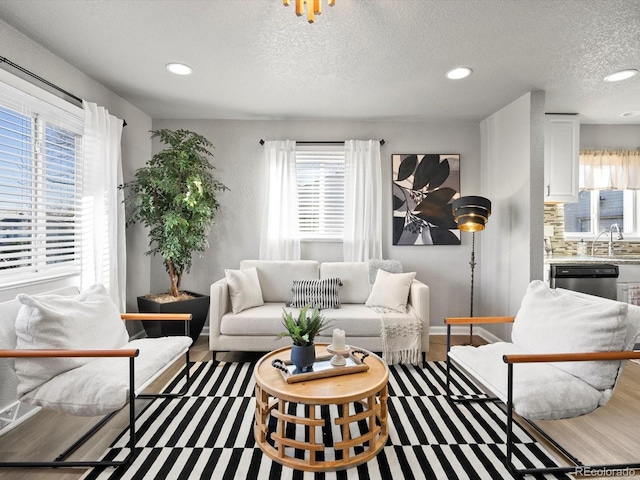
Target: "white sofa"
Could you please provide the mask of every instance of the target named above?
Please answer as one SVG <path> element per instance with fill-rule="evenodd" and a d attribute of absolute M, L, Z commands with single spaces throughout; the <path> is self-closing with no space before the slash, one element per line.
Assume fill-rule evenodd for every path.
<path fill-rule="evenodd" d="M 213 353 L 227 351 L 268 351 L 292 344 L 289 338 L 275 339 L 284 329 L 282 322 L 283 307 L 288 311 L 298 311 L 294 308 L 285 306 L 292 298 L 293 280 L 340 278 L 342 285 L 339 289 L 341 308 L 320 310 L 326 320 L 331 322 L 331 329 L 315 339 L 319 342 L 331 342 L 332 327 L 345 330 L 348 344 L 376 352 L 382 352 L 381 329 L 381 313 L 364 305 L 370 295 L 369 266 L 367 262 L 321 262 L 307 260 L 293 261 L 277 261 L 243 260 L 240 265 L 240 270 L 256 268 L 264 304 L 233 314 L 228 280 L 224 277 L 211 285 L 210 323 L 209 342 Z M 410 285 L 408 300 L 408 313 L 388 313 L 384 314 L 405 318 L 415 313 L 421 324 L 421 350 L 424 357 L 429 347 L 429 287 L 415 278 Z"/>

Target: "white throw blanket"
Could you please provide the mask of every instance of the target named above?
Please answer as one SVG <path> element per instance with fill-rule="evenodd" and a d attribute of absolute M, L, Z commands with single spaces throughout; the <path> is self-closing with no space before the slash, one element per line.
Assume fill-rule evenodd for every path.
<path fill-rule="evenodd" d="M 382 358 L 390 365 L 400 363 L 407 364 L 405 363 L 418 364 L 420 361 L 421 347 L 421 337 L 422 325 L 418 317 L 412 307 L 409 307 L 409 316 L 374 307 L 373 309 L 380 314 L 381 322 Z"/>

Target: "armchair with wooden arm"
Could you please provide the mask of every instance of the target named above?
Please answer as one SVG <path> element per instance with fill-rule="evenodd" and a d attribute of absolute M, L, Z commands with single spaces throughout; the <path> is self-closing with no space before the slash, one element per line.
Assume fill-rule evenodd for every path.
<path fill-rule="evenodd" d="M 570 418 L 587 414 L 606 404 L 612 395 L 623 368 L 625 359 L 640 359 L 640 352 L 632 351 L 635 339 L 640 333 L 640 307 L 560 289 L 550 289 L 540 281 L 534 281 L 529 286 L 516 317 L 483 317 L 447 318 L 447 395 L 452 402 L 499 401 L 504 402 L 507 414 L 506 431 L 507 454 L 506 467 L 516 475 L 575 472 L 577 467 L 595 470 L 608 469 L 640 468 L 640 463 L 586 466 L 539 427 L 534 421 Z M 513 422 L 514 413 L 518 415 L 558 449 L 574 466 L 543 468 L 516 468 L 513 462 L 514 441 Z M 513 323 L 511 342 L 501 341 L 477 347 L 451 345 L 451 326 L 477 324 Z M 452 368 L 483 386 L 487 394 L 479 398 L 457 397 L 451 393 L 450 380 Z"/>
<path fill-rule="evenodd" d="M 33 359 L 40 361 L 47 359 L 86 359 L 85 364 L 61 373 L 33 391 L 28 392 L 19 400 L 67 413 L 91 416 L 104 415 L 100 420 L 54 460 L 48 461 L 1 461 L 0 467 L 16 468 L 21 467 L 114 467 L 129 464 L 133 459 L 136 440 L 135 421 L 136 412 L 135 399 L 183 396 L 190 386 L 189 362 L 189 348 L 191 341 L 189 334 L 189 325 L 191 314 L 156 313 L 136 314 L 121 314 L 120 318 L 125 321 L 151 320 L 166 321 L 183 321 L 185 325 L 185 337 L 148 338 L 133 340 L 120 348 L 98 349 L 0 349 L 0 358 L 9 358 L 18 360 Z M 128 403 L 129 417 L 129 452 L 125 459 L 119 460 L 66 460 L 76 450 Z M 183 370 L 185 381 L 182 391 L 174 394 L 160 393 L 141 393 L 181 356 L 185 358 Z M 70 406 L 68 399 L 91 388 L 92 385 L 100 385 L 100 391 L 85 400 L 78 400 Z M 103 405 L 99 404 L 103 392 L 111 388 L 119 391 Z M 92 368 L 89 382 L 82 371 L 87 365 Z M 125 368 L 117 359 L 127 359 L 129 364 Z M 120 381 L 123 376 L 128 377 L 125 382 Z M 97 402 L 90 406 L 92 398 Z M 98 369 L 95 362 L 101 362 Z"/>

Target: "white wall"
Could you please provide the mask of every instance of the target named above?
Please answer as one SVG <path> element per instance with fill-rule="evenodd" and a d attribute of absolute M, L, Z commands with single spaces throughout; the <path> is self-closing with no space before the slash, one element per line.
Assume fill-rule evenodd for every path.
<path fill-rule="evenodd" d="M 105 107 L 114 115 L 127 121 L 128 126 L 124 128 L 122 139 L 122 151 L 125 181 L 131 178 L 136 168 L 143 165 L 151 155 L 151 143 L 148 131 L 151 129 L 151 118 L 143 112 L 52 53 L 0 20 L 0 45 L 2 45 L 2 55 L 17 64 L 33 72 L 77 96 Z M 137 311 L 135 296 L 148 293 L 150 280 L 149 258 L 142 254 L 146 250 L 147 240 L 146 232 L 141 228 L 134 227 L 127 231 L 127 248 L 128 258 L 127 281 L 127 310 Z M 64 281 L 38 285 L 30 290 L 31 294 L 60 287 Z M 0 300 L 14 298 L 17 291 L 2 291 L 0 295 Z"/>
<path fill-rule="evenodd" d="M 542 278 L 543 270 L 542 240 L 543 222 L 543 148 L 544 92 L 532 92 L 523 96 L 481 122 L 482 163 L 481 178 L 481 194 L 492 200 L 492 214 L 484 231 L 480 232 L 481 242 L 479 266 L 479 282 L 476 300 L 480 306 L 477 315 L 516 315 L 527 286 L 532 279 Z M 501 338 L 508 339 L 510 335 L 510 326 L 498 325 L 487 329 Z"/>
<path fill-rule="evenodd" d="M 211 140 L 215 146 L 213 163 L 217 177 L 232 190 L 220 196 L 221 208 L 210 236 L 210 248 L 195 261 L 191 273 L 185 276 L 182 287 L 206 294 L 212 282 L 223 277 L 225 268 L 237 268 L 242 259 L 257 258 L 259 249 L 259 230 L 263 189 L 263 150 L 258 140 L 290 139 L 299 141 L 361 139 L 384 139 L 386 143 L 381 149 L 383 192 L 383 257 L 401 260 L 407 271 L 416 271 L 418 279 L 427 283 L 431 289 L 431 325 L 442 326 L 445 315 L 456 316 L 468 314 L 470 238 L 463 238 L 463 246 L 393 246 L 391 226 L 391 155 L 399 153 L 459 153 L 461 157 L 461 189 L 463 195 L 476 193 L 479 187 L 480 139 L 478 123 L 368 122 L 342 121 L 295 121 L 153 120 L 153 128 L 183 128 L 196 131 Z M 342 243 L 315 243 L 302 245 L 302 257 L 324 261 L 342 261 Z M 151 270 L 151 285 L 154 292 L 168 289 L 168 279 L 160 259 L 153 259 Z M 154 153 L 162 147 L 154 141 L 153 147 Z"/>

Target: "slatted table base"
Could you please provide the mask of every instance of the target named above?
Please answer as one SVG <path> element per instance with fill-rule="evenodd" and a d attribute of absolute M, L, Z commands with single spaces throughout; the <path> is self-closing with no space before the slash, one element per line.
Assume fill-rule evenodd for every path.
<path fill-rule="evenodd" d="M 354 413 L 356 408 L 350 410 L 350 403 L 338 405 L 339 416 L 333 420 L 335 425 L 340 427 L 343 438 L 332 445 L 324 445 L 322 435 L 316 435 L 316 428 L 325 428 L 325 418 L 318 418 L 319 405 L 309 404 L 304 409 L 306 416 L 298 416 L 287 413 L 288 402 L 281 399 L 273 398 L 257 384 L 256 387 L 256 410 L 254 432 L 257 444 L 265 454 L 277 462 L 294 469 L 308 471 L 330 471 L 346 469 L 366 462 L 377 455 L 384 446 L 388 437 L 388 412 L 387 405 L 388 391 L 386 383 L 378 393 L 352 403 L 362 404 L 363 412 Z M 290 428 L 289 424 L 294 427 L 304 428 L 307 441 L 296 440 L 287 437 L 285 432 Z M 342 459 L 318 460 L 318 452 L 325 452 L 325 458 L 333 456 L 328 454 L 329 449 L 342 452 Z M 366 420 L 368 427 L 368 432 L 353 438 L 351 434 L 352 430 L 359 431 L 358 426 L 353 424 Z M 304 458 L 297 458 L 289 454 L 296 449 L 304 451 Z M 276 431 L 269 431 L 270 416 L 276 419 Z M 353 454 L 356 447 L 364 447 L 362 452 Z M 277 446 L 275 447 L 268 442 L 269 438 Z"/>

